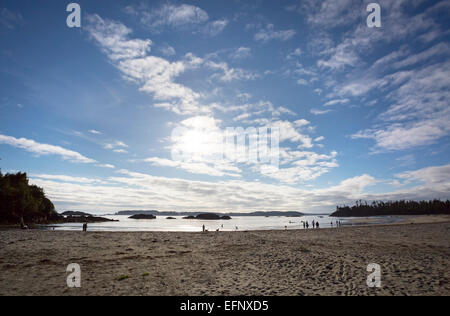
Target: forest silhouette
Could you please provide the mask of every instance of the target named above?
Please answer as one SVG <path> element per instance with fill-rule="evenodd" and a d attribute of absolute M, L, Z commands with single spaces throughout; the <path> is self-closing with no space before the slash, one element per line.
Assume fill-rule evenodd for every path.
<path fill-rule="evenodd" d="M 356 205 L 351 207 L 347 206 L 337 206 L 336 212 L 335 212 L 330 216 L 337 217 L 363 217 L 376 216 L 399 215 L 450 215 L 450 201 L 433 200 L 431 201 L 392 201 L 387 202 L 379 201 L 375 201 L 370 204 L 361 200 L 356 202 Z"/>
<path fill-rule="evenodd" d="M 26 173 L 7 174 L 3 175 L 0 170 L 0 223 L 5 224 L 34 223 L 46 223 L 58 219 L 59 217 L 52 202 L 46 197 L 43 189 L 35 185 L 30 185 L 28 178 Z"/>

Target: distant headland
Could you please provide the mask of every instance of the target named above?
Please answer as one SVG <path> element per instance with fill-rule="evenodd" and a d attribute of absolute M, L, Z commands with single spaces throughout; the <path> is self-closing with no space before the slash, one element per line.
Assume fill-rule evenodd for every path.
<path fill-rule="evenodd" d="M 165 217 L 169 216 L 172 217 L 177 216 L 195 218 L 200 215 L 207 214 L 214 214 L 220 217 L 242 217 L 246 216 L 269 217 L 301 217 L 307 215 L 300 212 L 291 211 L 285 212 L 280 212 L 274 211 L 270 212 L 265 212 L 261 211 L 248 213 L 223 213 L 219 212 L 215 213 L 195 212 L 168 212 L 153 210 L 123 210 L 111 215 L 127 216 L 142 215 L 165 216 Z"/>
<path fill-rule="evenodd" d="M 55 209 L 54 205 L 45 194 L 43 189 L 35 185 L 30 185 L 29 180 L 26 173 L 6 174 L 4 176 L 0 171 L 0 224 L 5 225 L 20 225 L 23 229 L 29 224 L 47 224 L 97 222 L 106 222 L 112 220 L 104 218 L 93 216 L 89 214 L 81 212 L 74 212 L 70 211 L 62 214 L 58 214 Z"/>

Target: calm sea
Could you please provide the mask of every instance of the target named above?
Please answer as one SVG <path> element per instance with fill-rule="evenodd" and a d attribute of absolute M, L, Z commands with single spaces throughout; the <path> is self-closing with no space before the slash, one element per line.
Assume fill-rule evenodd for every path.
<path fill-rule="evenodd" d="M 334 226 L 337 218 L 332 218 L 328 216 L 305 216 L 296 218 L 288 217 L 234 217 L 230 220 L 224 221 L 188 220 L 177 217 L 173 220 L 166 219 L 166 217 L 159 217 L 153 220 L 137 220 L 128 218 L 128 216 L 103 216 L 110 219 L 119 220 L 119 222 L 93 223 L 88 224 L 88 231 L 133 231 L 137 232 L 144 231 L 167 232 L 197 232 L 202 231 L 203 224 L 210 231 L 217 231 L 215 230 L 226 231 L 278 230 L 291 229 L 303 229 L 302 221 L 309 222 L 309 226 L 313 220 L 319 222 L 321 228 L 330 228 L 332 221 Z M 74 224 L 61 224 L 48 226 L 45 228 L 59 230 L 82 230 L 82 224 Z M 344 219 L 340 219 L 344 225 L 347 221 Z"/>

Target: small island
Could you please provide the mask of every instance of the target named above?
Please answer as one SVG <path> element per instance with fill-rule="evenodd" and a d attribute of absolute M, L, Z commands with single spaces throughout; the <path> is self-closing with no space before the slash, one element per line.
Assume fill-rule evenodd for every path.
<path fill-rule="evenodd" d="M 222 216 L 212 213 L 203 213 L 205 214 L 200 214 L 196 216 L 191 216 L 183 217 L 183 219 L 196 220 L 231 220 L 231 217 L 226 215 Z"/>
<path fill-rule="evenodd" d="M 129 217 L 130 219 L 143 220 L 152 220 L 156 219 L 156 216 L 149 214 L 135 214 L 137 215 L 133 215 Z"/>

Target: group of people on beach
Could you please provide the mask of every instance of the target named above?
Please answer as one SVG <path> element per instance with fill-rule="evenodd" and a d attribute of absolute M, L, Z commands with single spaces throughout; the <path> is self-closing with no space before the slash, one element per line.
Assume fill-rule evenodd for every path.
<path fill-rule="evenodd" d="M 341 221 L 336 221 L 335 224 L 336 224 L 336 228 L 341 227 Z M 333 228 L 334 227 L 334 223 L 332 221 L 331 223 L 331 227 Z"/>
<path fill-rule="evenodd" d="M 318 221 L 313 220 L 311 224 L 312 229 L 319 229 L 320 227 L 320 225 Z M 302 221 L 303 227 L 303 229 L 309 229 L 310 227 L 310 225 L 308 221 Z M 333 229 L 334 225 L 335 225 L 336 228 L 341 227 L 341 222 L 339 221 L 334 222 L 336 223 L 331 222 L 331 226 Z"/>
<path fill-rule="evenodd" d="M 313 220 L 311 223 L 311 224 L 312 229 L 319 229 L 320 227 L 320 225 L 318 221 Z M 331 222 L 331 226 L 332 228 L 337 227 L 335 228 L 341 227 L 341 221 L 336 221 L 335 223 Z M 309 229 L 310 227 L 310 225 L 308 221 L 303 221 L 301 222 L 303 225 L 303 229 Z M 206 228 L 204 224 L 202 227 L 202 231 L 204 232 L 208 232 L 208 230 Z M 240 229 L 236 226 L 235 229 L 237 231 Z M 287 230 L 289 226 L 285 226 L 285 230 Z M 219 232 L 220 230 L 221 229 L 217 229 L 216 232 Z M 221 226 L 222 230 L 224 228 L 222 224 Z M 289 223 L 292 224 L 292 222 Z"/>
<path fill-rule="evenodd" d="M 320 225 L 318 221 L 313 220 L 311 224 L 312 224 L 312 228 L 315 229 L 319 229 L 320 227 Z M 303 227 L 305 229 L 309 229 L 310 226 L 308 221 L 302 221 Z"/>

